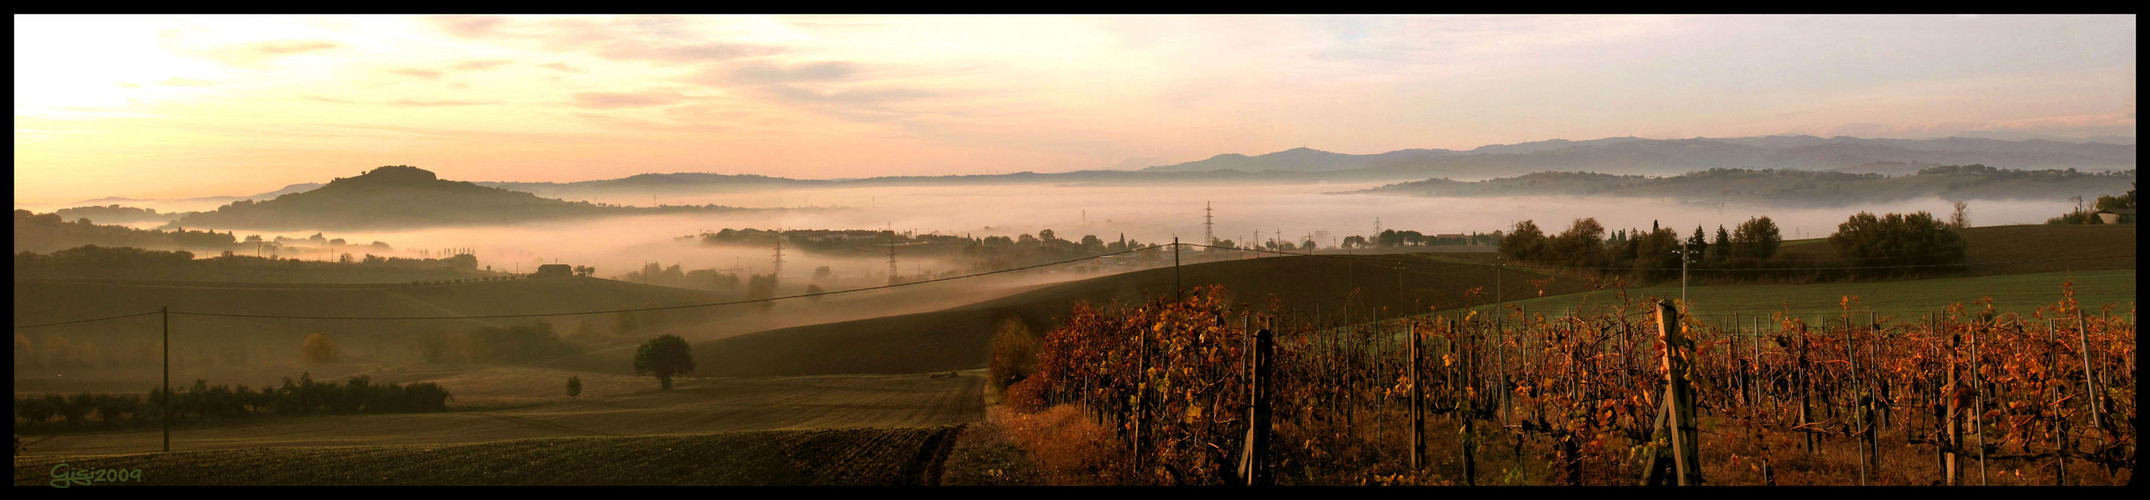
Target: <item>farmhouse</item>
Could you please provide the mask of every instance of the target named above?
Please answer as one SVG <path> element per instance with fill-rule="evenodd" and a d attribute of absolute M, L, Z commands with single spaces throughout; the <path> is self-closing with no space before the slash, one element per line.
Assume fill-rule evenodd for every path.
<path fill-rule="evenodd" d="M 546 264 L 538 267 L 537 271 L 531 276 L 534 278 L 547 278 L 570 277 L 574 274 L 571 266 L 564 264 Z"/>
<path fill-rule="evenodd" d="M 2108 224 L 2131 224 L 2135 223 L 2135 209 L 2108 209 L 2096 212 L 2096 215 L 2101 218 L 2101 222 Z"/>

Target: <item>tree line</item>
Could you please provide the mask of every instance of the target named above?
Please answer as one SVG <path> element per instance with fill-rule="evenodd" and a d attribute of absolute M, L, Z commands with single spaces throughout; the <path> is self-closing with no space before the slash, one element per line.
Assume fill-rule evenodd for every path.
<path fill-rule="evenodd" d="M 233 233 L 178 228 L 170 232 L 147 229 L 135 229 L 123 226 L 94 224 L 87 217 L 68 222 L 56 213 L 38 214 L 17 208 L 14 212 L 16 248 L 51 248 L 69 245 L 98 244 L 109 246 L 173 247 L 201 249 L 223 249 L 233 247 L 237 241 Z"/>
<path fill-rule="evenodd" d="M 1720 225 L 1712 235 L 1699 225 L 1684 239 L 1676 230 L 1655 225 L 1648 231 L 1622 229 L 1609 233 L 1595 218 L 1578 218 L 1563 232 L 1549 236 L 1531 220 L 1520 221 L 1500 239 L 1499 252 L 1503 259 L 1521 264 L 1568 268 L 1592 274 L 1629 276 L 1646 282 L 1680 278 L 1684 263 L 1691 275 L 1729 277 L 1740 271 L 1771 270 L 1792 272 L 1773 276 L 1777 279 L 1843 277 L 1927 272 L 1964 264 L 1966 245 L 1956 227 L 1922 211 L 1911 214 L 1887 214 L 1879 217 L 1863 211 L 1848 218 L 1828 240 L 1840 259 L 1839 263 L 1789 259 L 1778 255 L 1782 240 L 1780 228 L 1766 216 L 1756 216 L 1729 229 Z M 1898 269 L 1847 270 L 1843 267 L 1871 267 L 1892 266 Z M 1746 280 L 1762 276 L 1745 275 Z"/>
<path fill-rule="evenodd" d="M 171 393 L 171 415 L 175 421 L 244 417 L 259 414 L 289 415 L 324 414 L 437 412 L 446 410 L 445 402 L 453 396 L 436 383 L 378 384 L 365 374 L 352 377 L 341 383 L 315 381 L 307 372 L 296 381 L 286 376 L 280 387 L 212 386 L 200 378 L 190 387 L 181 387 Z M 146 394 L 51 394 L 19 396 L 14 399 L 17 430 L 53 430 L 86 428 L 94 415 L 96 425 L 109 428 L 145 425 L 162 421 L 166 397 L 163 387 L 154 387 Z"/>

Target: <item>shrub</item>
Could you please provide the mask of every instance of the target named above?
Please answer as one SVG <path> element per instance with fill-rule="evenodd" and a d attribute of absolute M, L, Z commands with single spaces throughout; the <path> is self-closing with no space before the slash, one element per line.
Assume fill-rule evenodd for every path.
<path fill-rule="evenodd" d="M 989 360 L 989 381 L 996 390 L 1003 390 L 1031 376 L 1037 369 L 1040 341 L 1018 317 L 1008 317 L 1000 321 L 990 345 L 992 350 Z"/>
<path fill-rule="evenodd" d="M 1004 404 L 1014 411 L 1027 414 L 1039 412 L 1047 408 L 1045 397 L 1049 388 L 1042 378 L 1030 377 L 1004 388 L 1002 400 Z"/>
<path fill-rule="evenodd" d="M 492 363 L 520 363 L 538 361 L 579 353 L 580 347 L 564 342 L 549 322 L 539 321 L 530 325 L 517 325 L 506 327 L 488 327 L 477 329 L 470 334 L 472 361 Z"/>
<path fill-rule="evenodd" d="M 65 421 L 69 427 L 78 427 L 83 419 L 91 410 L 93 405 L 88 394 L 81 394 L 71 397 L 64 397 L 58 394 L 49 394 L 47 398 L 47 402 L 58 409 L 58 413 Z"/>
<path fill-rule="evenodd" d="M 338 356 L 338 346 L 325 335 L 318 333 L 313 333 L 303 341 L 301 349 L 301 359 L 308 364 L 319 364 L 335 362 Z"/>
<path fill-rule="evenodd" d="M 47 421 L 57 413 L 57 407 L 53 406 L 47 398 L 41 397 L 18 398 L 15 402 L 16 417 L 23 419 L 28 426 L 34 427 Z"/>

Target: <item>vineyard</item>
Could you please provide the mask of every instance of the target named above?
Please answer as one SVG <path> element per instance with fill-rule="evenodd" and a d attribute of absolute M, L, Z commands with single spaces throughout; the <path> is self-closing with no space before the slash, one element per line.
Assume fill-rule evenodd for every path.
<path fill-rule="evenodd" d="M 1076 305 L 1066 326 L 1045 334 L 1037 373 L 1008 388 L 1009 402 L 1020 411 L 1069 404 L 1118 432 L 1114 464 L 1099 473 L 1107 484 L 1469 484 L 1623 485 L 1654 484 L 1783 485 L 2111 485 L 2131 482 L 2136 450 L 2136 339 L 2132 308 L 2080 306 L 2066 284 L 2058 302 L 2027 312 L 1997 311 L 1989 302 L 1953 305 L 1921 317 L 1875 315 L 1847 295 L 1838 318 L 1816 324 L 1785 316 L 1707 321 L 1682 316 L 1672 304 L 1636 299 L 1556 317 L 1491 304 L 1377 322 L 1373 310 L 1309 313 L 1237 303 L 1223 287 L 1193 288 L 1185 297 L 1110 308 Z"/>

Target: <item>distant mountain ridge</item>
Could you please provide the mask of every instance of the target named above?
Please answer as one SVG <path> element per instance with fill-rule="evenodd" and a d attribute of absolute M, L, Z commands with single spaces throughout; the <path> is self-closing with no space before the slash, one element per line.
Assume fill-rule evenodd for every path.
<path fill-rule="evenodd" d="M 1919 140 L 1779 135 L 1722 139 L 1699 138 L 1666 140 L 1620 137 L 1576 141 L 1564 139 L 1484 146 L 1465 151 L 1442 149 L 1408 149 L 1376 154 L 1342 154 L 1303 147 L 1255 156 L 1227 153 L 1196 161 L 1131 170 L 1083 170 L 1068 172 L 917 176 L 887 176 L 840 179 L 796 179 L 747 174 L 683 173 L 648 173 L 614 179 L 567 182 L 484 182 L 480 185 L 566 198 L 623 194 L 706 193 L 763 189 L 879 185 L 909 185 L 1023 183 L 1129 184 L 1163 182 L 1270 182 L 1301 183 L 1493 178 L 1547 171 L 1584 171 L 1620 175 L 1676 175 L 1715 168 L 1802 170 L 1904 175 L 1935 166 L 1981 164 L 2017 169 L 2125 170 L 2134 168 L 2134 144 L 2075 143 L 2038 139 L 2011 141 L 1963 137 Z"/>
<path fill-rule="evenodd" d="M 1831 170 L 1876 163 L 1985 164 L 2021 169 L 2053 169 L 2116 170 L 2134 168 L 2136 146 L 2099 143 L 2076 143 L 2037 139 L 2017 141 L 1961 137 L 1938 139 L 1868 139 L 1842 136 L 1827 138 L 1799 135 L 1734 138 L 1648 139 L 1625 137 L 1582 141 L 1554 140 L 1505 145 L 1487 145 L 1467 151 L 1439 149 L 1411 149 L 1364 155 L 1325 152 L 1302 147 L 1256 156 L 1225 154 L 1198 161 L 1144 168 L 1141 172 L 1211 172 L 1225 170 L 1248 172 L 1352 172 L 1368 178 L 1497 177 L 1540 171 L 1583 171 L 1627 175 L 1673 175 L 1712 168 Z"/>
<path fill-rule="evenodd" d="M 1460 181 L 1438 178 L 1387 185 L 1359 192 L 1434 197 L 1569 196 L 1661 198 L 1695 202 L 1766 200 L 1781 203 L 1824 206 L 1837 206 L 1931 196 L 1953 200 L 2064 199 L 2068 196 L 2108 192 L 2116 194 L 2132 185 L 2135 170 L 2093 173 L 2069 170 L 2030 170 L 2004 169 L 1975 165 L 1925 167 L 1904 175 L 1834 171 L 1714 169 L 1673 176 L 1624 175 L 1589 172 L 1541 172 L 1476 181 Z"/>
<path fill-rule="evenodd" d="M 138 202 L 193 203 L 227 203 L 243 200 L 261 200 L 272 199 L 285 194 L 304 192 L 319 188 L 322 184 L 308 182 L 288 185 L 276 190 L 257 194 L 240 196 L 212 196 L 164 200 L 120 197 L 108 197 L 74 202 L 70 206 L 105 206 L 113 204 L 129 205 Z"/>

